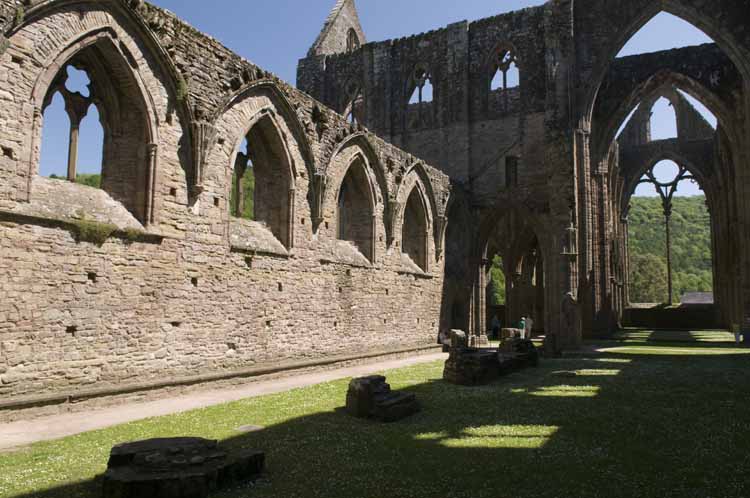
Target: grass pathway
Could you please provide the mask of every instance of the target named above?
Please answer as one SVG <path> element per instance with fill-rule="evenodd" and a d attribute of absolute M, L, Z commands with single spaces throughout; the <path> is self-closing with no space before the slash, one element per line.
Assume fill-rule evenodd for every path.
<path fill-rule="evenodd" d="M 667 342 L 664 347 L 642 337 L 607 343 L 601 355 L 543 361 L 541 368 L 520 372 L 490 385 L 477 388 L 454 387 L 441 381 L 442 363 L 430 363 L 387 372 L 392 387 L 416 392 L 425 411 L 405 421 L 387 425 L 353 419 L 340 412 L 348 381 L 343 380 L 170 416 L 150 419 L 35 445 L 16 453 L 0 454 L 0 497 L 99 498 L 95 476 L 104 470 L 110 446 L 120 442 L 153 437 L 196 436 L 225 440 L 228 445 L 266 450 L 268 473 L 257 485 L 225 492 L 218 498 L 531 498 L 647 497 L 662 498 L 742 498 L 750 495 L 746 472 L 750 465 L 750 426 L 746 417 L 750 410 L 750 352 L 719 341 Z M 246 424 L 264 426 L 261 432 L 240 435 L 235 429 Z"/>

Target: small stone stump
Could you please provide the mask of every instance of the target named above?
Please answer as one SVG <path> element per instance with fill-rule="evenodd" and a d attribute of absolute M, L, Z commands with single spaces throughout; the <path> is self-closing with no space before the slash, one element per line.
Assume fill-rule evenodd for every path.
<path fill-rule="evenodd" d="M 108 468 L 103 477 L 103 498 L 203 498 L 214 492 L 239 483 L 250 481 L 263 472 L 265 461 L 265 453 L 252 450 L 244 450 L 230 455 L 218 446 L 217 441 L 194 438 L 174 438 L 170 439 L 154 439 L 117 445 L 111 451 Z"/>
<path fill-rule="evenodd" d="M 420 411 L 421 408 L 414 394 L 395 392 L 391 391 L 390 385 L 386 383 L 386 378 L 382 376 L 369 376 L 354 379 L 350 382 L 347 394 L 346 411 L 353 416 L 360 418 L 373 418 L 385 422 L 394 422 L 400 420 Z"/>

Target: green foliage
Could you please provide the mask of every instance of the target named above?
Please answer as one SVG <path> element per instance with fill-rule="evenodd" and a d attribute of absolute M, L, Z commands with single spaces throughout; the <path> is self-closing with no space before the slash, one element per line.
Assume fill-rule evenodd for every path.
<path fill-rule="evenodd" d="M 632 302 L 643 303 L 662 303 L 667 301 L 668 295 L 668 282 L 666 262 L 662 257 L 652 254 L 631 254 L 630 261 L 630 298 Z"/>
<path fill-rule="evenodd" d="M 78 174 L 76 177 L 76 183 L 96 188 L 101 188 L 101 174 Z"/>
<path fill-rule="evenodd" d="M 22 5 L 18 5 L 15 12 L 15 17 L 14 21 L 16 26 L 20 26 L 23 22 L 25 18 L 25 9 Z"/>
<path fill-rule="evenodd" d="M 506 289 L 505 276 L 503 266 L 503 261 L 501 256 L 497 255 L 493 259 L 493 263 L 490 272 L 490 282 L 492 302 L 493 305 L 504 305 L 506 301 Z"/>
<path fill-rule="evenodd" d="M 76 177 L 76 183 L 96 188 L 101 188 L 101 174 L 78 174 Z M 50 179 L 61 180 L 65 181 L 68 179 L 65 177 L 57 176 L 55 173 L 49 176 Z"/>
<path fill-rule="evenodd" d="M 242 181 L 243 186 L 244 198 L 242 213 L 237 213 L 235 209 L 237 194 L 237 189 L 236 172 L 232 177 L 232 186 L 230 200 L 230 204 L 233 216 L 253 220 L 255 219 L 254 206 L 255 180 L 253 167 L 248 167 L 245 172 Z"/>
<path fill-rule="evenodd" d="M 75 222 L 74 221 L 76 233 L 78 240 L 92 243 L 100 246 L 104 244 L 107 240 L 118 228 L 116 225 L 99 222 L 85 219 L 82 219 Z"/>
<path fill-rule="evenodd" d="M 10 46 L 10 42 L 4 35 L 0 34 L 0 55 L 4 54 Z"/>
<path fill-rule="evenodd" d="M 678 197 L 673 200 L 673 211 L 671 221 L 672 245 L 672 261 L 674 298 L 679 299 L 685 292 L 711 292 L 713 288 L 710 219 L 704 196 Z M 632 302 L 665 302 L 667 298 L 666 283 L 666 234 L 661 199 L 649 197 L 633 197 L 629 216 L 630 256 L 630 297 Z M 664 286 L 662 291 L 662 274 L 664 278 Z"/>
<path fill-rule="evenodd" d="M 187 82 L 183 75 L 178 73 L 176 95 L 178 102 L 184 102 L 187 97 L 189 93 L 189 87 Z"/>

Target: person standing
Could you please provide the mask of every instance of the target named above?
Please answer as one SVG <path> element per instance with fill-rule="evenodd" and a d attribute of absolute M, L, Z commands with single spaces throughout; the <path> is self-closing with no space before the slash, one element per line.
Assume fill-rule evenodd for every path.
<path fill-rule="evenodd" d="M 532 337 L 534 320 L 530 315 L 526 320 L 525 324 L 524 335 L 524 339 L 532 340 Z"/>
<path fill-rule="evenodd" d="M 734 335 L 736 344 L 740 346 L 742 338 L 742 333 L 741 328 L 738 324 L 733 324 L 732 327 L 732 331 Z"/>
<path fill-rule="evenodd" d="M 492 335 L 493 339 L 498 339 L 500 335 L 501 329 L 501 323 L 497 314 L 498 313 L 495 313 L 491 321 L 491 327 Z"/>

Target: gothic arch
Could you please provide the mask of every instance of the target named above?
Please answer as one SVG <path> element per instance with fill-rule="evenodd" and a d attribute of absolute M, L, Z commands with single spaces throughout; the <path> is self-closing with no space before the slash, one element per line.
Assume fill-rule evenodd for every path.
<path fill-rule="evenodd" d="M 354 155 L 360 155 L 365 162 L 369 173 L 369 181 L 373 204 L 373 208 L 377 214 L 378 206 L 382 207 L 381 211 L 385 228 L 388 245 L 393 237 L 392 219 L 393 214 L 388 201 L 390 197 L 389 185 L 386 172 L 380 158 L 365 134 L 360 132 L 349 136 L 336 147 L 326 165 L 325 174 L 326 181 L 322 187 L 322 191 L 317 193 L 321 199 L 321 213 L 330 213 L 332 192 L 338 192 L 345 174 L 337 164 L 347 150 L 354 152 Z M 351 165 L 347 164 L 346 169 Z"/>
<path fill-rule="evenodd" d="M 335 214 L 336 239 L 354 244 L 360 252 L 372 263 L 376 262 L 377 220 L 376 210 L 379 205 L 375 188 L 372 182 L 369 165 L 366 158 L 360 153 L 356 153 L 347 160 L 347 164 L 341 176 L 336 179 L 336 188 L 331 190 L 332 196 L 335 206 L 333 210 Z"/>
<path fill-rule="evenodd" d="M 714 93 L 689 76 L 669 70 L 663 70 L 656 73 L 646 80 L 635 85 L 624 99 L 620 99 L 620 103 L 616 108 L 615 112 L 609 113 L 605 116 L 599 116 L 595 111 L 593 118 L 592 128 L 594 132 L 592 136 L 592 150 L 596 152 L 596 157 L 600 157 L 608 150 L 615 139 L 617 130 L 632 110 L 641 103 L 660 93 L 666 85 L 671 85 L 693 97 L 705 105 L 718 118 L 720 123 L 733 123 L 732 115 L 726 103 Z M 738 140 L 733 131 L 734 127 L 724 127 L 732 139 Z"/>
<path fill-rule="evenodd" d="M 432 230 L 432 234 L 436 255 L 441 254 L 443 245 L 446 223 L 437 223 L 441 216 L 432 184 L 423 163 L 417 162 L 407 170 L 398 188 L 396 195 L 397 204 L 399 207 L 399 212 L 392 215 L 392 220 L 393 226 L 390 233 L 394 234 L 399 233 L 399 227 L 402 227 L 404 208 L 414 188 L 419 188 L 428 222 L 427 228 Z"/>
<path fill-rule="evenodd" d="M 43 112 L 56 90 L 56 83 L 68 65 L 85 65 L 96 91 L 96 98 L 93 103 L 100 111 L 105 135 L 102 180 L 103 189 L 120 202 L 144 225 L 154 222 L 156 217 L 156 191 L 158 183 L 158 111 L 139 68 L 131 63 L 132 58 L 131 49 L 120 40 L 118 34 L 110 27 L 102 27 L 83 32 L 55 54 L 37 77 L 32 90 L 30 101 L 33 107 L 33 121 L 31 143 L 36 144 L 41 143 Z M 40 159 L 37 147 L 32 145 L 28 162 L 29 196 L 37 173 Z"/>
<path fill-rule="evenodd" d="M 519 53 L 514 44 L 506 40 L 502 40 L 496 44 L 486 57 L 485 65 L 487 78 L 487 83 L 486 87 L 489 89 L 491 81 L 495 74 L 498 68 L 498 57 L 502 55 L 512 54 L 513 56 L 512 61 L 518 69 L 519 75 L 523 74 L 522 62 L 519 56 Z M 520 78 L 519 80 L 519 88 L 520 86 Z"/>
<path fill-rule="evenodd" d="M 285 122 L 293 137 L 301 154 L 304 164 L 304 169 L 309 179 L 315 175 L 315 164 L 314 157 L 307 134 L 294 108 L 284 93 L 273 80 L 258 80 L 247 85 L 229 96 L 209 120 L 212 124 L 219 120 L 231 109 L 241 104 L 248 99 L 260 96 L 267 98 L 272 104 L 268 107 Z M 219 136 L 211 137 L 210 145 L 206 150 L 211 150 L 217 143 Z"/>
<path fill-rule="evenodd" d="M 286 249 L 294 247 L 294 230 L 297 171 L 281 128 L 272 108 L 266 107 L 257 112 L 246 126 L 244 133 L 235 144 L 234 152 L 227 166 L 235 170 L 240 153 L 252 162 L 255 188 L 254 195 L 254 220 L 265 224 Z M 232 182 L 228 182 L 224 195 L 227 199 L 231 199 Z M 247 156 L 239 150 L 244 140 L 248 141 Z M 226 177 L 231 178 L 233 172 L 227 172 Z M 237 189 L 237 196 L 240 197 L 240 189 Z"/>
<path fill-rule="evenodd" d="M 602 83 L 616 55 L 635 34 L 654 17 L 661 12 L 666 12 L 682 19 L 705 32 L 729 57 L 743 76 L 744 81 L 750 81 L 750 50 L 743 49 L 748 43 L 734 38 L 732 26 L 720 26 L 729 16 L 715 19 L 694 0 L 663 0 L 659 1 L 647 0 L 634 1 L 622 6 L 618 13 L 618 25 L 620 29 L 612 36 L 608 37 L 611 43 L 603 43 L 602 48 L 591 56 L 590 70 L 582 72 L 591 83 L 586 85 L 581 96 L 584 105 L 582 118 L 582 123 L 590 125 Z M 725 0 L 716 0 L 723 4 L 710 10 L 715 13 L 728 12 L 739 9 L 738 4 Z M 587 3 L 577 4 L 576 8 L 599 10 L 606 8 L 605 2 L 591 0 Z M 735 20 L 740 25 L 744 16 L 738 15 Z M 593 39 L 587 43 L 593 44 Z M 586 28 L 594 30 L 592 26 Z"/>

